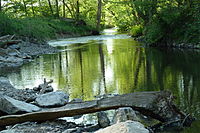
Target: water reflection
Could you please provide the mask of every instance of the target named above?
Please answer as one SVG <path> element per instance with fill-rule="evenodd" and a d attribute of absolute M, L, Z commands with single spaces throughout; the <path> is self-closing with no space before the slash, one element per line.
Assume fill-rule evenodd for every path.
<path fill-rule="evenodd" d="M 54 79 L 54 88 L 68 92 L 71 98 L 81 98 L 85 100 L 89 100 L 94 99 L 94 96 L 106 93 L 117 93 L 121 94 L 139 91 L 168 90 L 172 91 L 177 97 L 177 102 L 184 111 L 191 113 L 198 118 L 200 118 L 200 74 L 199 76 L 200 70 L 199 68 L 200 64 L 200 53 L 196 51 L 189 51 L 148 48 L 144 48 L 130 37 L 126 36 L 127 37 L 119 39 L 113 38 L 101 39 L 93 40 L 85 44 L 80 43 L 71 45 L 60 46 L 58 47 L 62 52 L 55 54 L 41 56 L 33 62 L 22 67 L 20 73 L 13 73 L 8 75 L 13 84 L 20 89 L 28 87 L 32 88 L 42 82 L 43 78 Z"/>

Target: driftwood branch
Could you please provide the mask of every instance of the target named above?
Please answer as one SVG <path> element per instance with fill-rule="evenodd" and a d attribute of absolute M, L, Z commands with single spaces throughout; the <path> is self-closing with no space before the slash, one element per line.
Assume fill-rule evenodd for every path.
<path fill-rule="evenodd" d="M 14 40 L 15 35 L 7 35 L 0 37 L 0 47 L 4 47 L 8 45 L 16 44 L 21 42 L 21 40 Z"/>
<path fill-rule="evenodd" d="M 3 126 L 20 123 L 28 121 L 40 122 L 43 121 L 50 120 L 62 117 L 68 117 L 85 114 L 108 110 L 112 109 L 116 109 L 122 107 L 131 107 L 135 110 L 136 110 L 145 115 L 161 121 L 161 122 L 165 122 L 180 119 L 180 120 L 185 118 L 185 115 L 179 111 L 178 110 L 174 104 L 168 99 L 171 99 L 171 94 L 168 92 L 136 92 L 138 93 L 134 93 L 105 98 L 98 100 L 89 101 L 77 103 L 70 103 L 62 107 L 57 108 L 45 109 L 39 112 L 28 113 L 20 115 L 11 115 L 0 117 L 0 125 Z"/>
<path fill-rule="evenodd" d="M 42 94 L 46 92 L 47 90 L 48 92 L 47 88 L 48 90 L 49 84 L 53 83 L 53 80 L 51 80 L 48 82 L 47 83 L 46 78 L 44 78 L 44 84 L 40 84 L 39 86 L 40 94 Z M 53 91 L 53 90 L 52 89 L 52 91 Z"/>
<path fill-rule="evenodd" d="M 14 35 L 10 36 L 12 35 L 4 35 L 6 36 L 2 36 L 1 35 L 0 40 L 11 40 L 16 36 Z"/>

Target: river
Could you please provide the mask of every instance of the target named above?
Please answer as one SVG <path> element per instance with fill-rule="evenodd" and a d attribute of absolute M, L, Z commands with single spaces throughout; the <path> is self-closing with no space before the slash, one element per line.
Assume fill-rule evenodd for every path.
<path fill-rule="evenodd" d="M 103 31 L 102 35 L 96 36 L 81 37 L 64 39 L 49 42 L 50 45 L 58 48 L 61 52 L 54 54 L 43 55 L 36 59 L 32 62 L 21 67 L 20 72 L 9 73 L 8 76 L 13 85 L 17 88 L 21 89 L 28 88 L 32 88 L 42 83 L 44 78 L 50 79 L 54 79 L 53 87 L 66 92 L 70 94 L 70 98 L 81 98 L 85 100 L 92 100 L 96 96 L 104 94 L 122 94 L 140 91 L 148 91 L 169 90 L 177 97 L 176 102 L 183 111 L 190 113 L 198 119 L 200 118 L 200 52 L 192 50 L 170 49 L 162 49 L 145 47 L 141 44 L 129 36 L 124 34 L 119 34 L 113 29 Z M 200 121 L 195 121 L 191 128 L 187 128 L 179 132 L 184 133 L 199 133 L 198 129 L 200 129 Z"/>

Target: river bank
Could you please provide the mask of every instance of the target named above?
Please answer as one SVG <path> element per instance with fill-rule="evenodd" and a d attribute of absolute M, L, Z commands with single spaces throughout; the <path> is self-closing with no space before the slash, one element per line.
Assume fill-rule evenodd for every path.
<path fill-rule="evenodd" d="M 7 78 L 1 77 L 0 84 L 1 91 L 0 96 L 1 107 L 0 110 L 0 133 L 23 133 L 30 132 L 35 133 L 39 132 L 44 133 L 48 132 L 53 133 L 80 133 L 84 132 L 93 133 L 104 133 L 113 131 L 118 133 L 118 130 L 125 133 L 147 133 L 163 130 L 174 125 L 180 130 L 185 126 L 190 126 L 193 119 L 190 115 L 186 115 L 178 110 L 177 109 L 173 102 L 172 93 L 164 91 L 139 92 L 121 95 L 102 95 L 92 101 L 83 101 L 80 99 L 74 99 L 69 101 L 69 94 L 59 91 L 55 91 L 50 84 L 54 81 L 52 80 L 47 82 L 44 78 L 44 83 L 32 89 L 30 87 L 23 90 L 17 90 L 12 86 Z M 63 119 L 56 119 L 63 117 L 72 117 L 75 119 L 81 118 L 83 114 L 96 113 L 98 121 L 94 124 L 89 124 L 70 122 Z M 109 112 L 102 112 L 103 111 L 114 109 L 114 114 L 111 119 L 107 116 Z M 182 126 L 178 124 L 182 122 Z M 144 125 L 148 125 L 145 129 Z M 12 92 L 9 95 L 8 91 Z"/>
<path fill-rule="evenodd" d="M 62 58 L 64 59 L 54 58 L 50 58 L 48 59 L 53 59 L 56 61 L 51 61 L 47 63 L 48 65 L 54 67 L 54 69 L 51 70 L 52 69 L 48 67 L 46 68 L 44 66 L 43 71 L 45 71 L 45 69 L 49 69 L 51 73 L 55 68 L 56 71 L 56 72 L 52 72 L 54 73 L 54 75 L 58 72 L 60 73 L 61 71 L 60 70 L 58 71 L 60 64 L 59 66 L 61 60 L 66 60 L 66 62 L 64 61 L 63 63 L 68 63 L 67 60 L 67 59 L 71 58 L 75 56 L 74 54 L 78 52 L 79 56 L 76 56 L 79 57 L 81 56 L 79 55 L 85 55 L 82 53 L 79 52 L 81 51 L 77 51 L 77 46 L 74 46 L 75 50 L 73 50 L 73 47 L 68 47 L 69 50 L 70 48 L 70 52 L 68 51 L 60 53 L 57 57 L 64 57 Z M 19 130 L 23 128 L 23 129 L 30 130 L 31 128 L 38 127 L 39 129 L 43 129 L 45 128 L 45 132 L 48 132 L 44 126 L 44 125 L 48 125 L 47 123 L 52 123 L 50 122 L 46 122 L 42 123 L 30 123 L 18 124 L 13 127 L 13 128 L 11 127 L 9 128 L 14 129 L 16 127 L 15 129 L 19 129 Z M 134 52 L 135 53 L 134 51 L 132 52 L 131 53 L 123 50 L 125 49 L 122 48 L 127 48 L 128 47 L 129 49 L 126 49 L 129 51 L 131 45 L 131 49 L 133 45 L 126 43 L 125 44 L 120 40 L 119 39 L 121 36 L 118 39 L 118 37 L 114 36 L 100 36 L 98 40 L 102 40 L 103 37 L 106 40 L 110 39 L 108 38 L 113 38 L 113 40 L 118 41 L 119 41 L 118 45 L 118 47 L 120 43 L 120 50 L 122 49 L 122 51 L 116 53 L 129 53 L 130 53 L 131 56 L 130 55 L 131 59 Z M 87 56 L 91 58 L 96 57 L 95 60 L 96 61 L 98 61 L 98 56 L 92 56 L 90 55 L 94 55 L 93 51 L 97 51 L 97 54 L 100 50 L 101 52 L 101 47 L 99 47 L 103 45 L 96 45 L 94 44 L 96 43 L 91 43 L 95 45 L 84 45 L 82 46 L 85 46 L 80 49 L 84 49 L 84 53 L 87 49 L 84 48 L 91 47 L 97 46 L 97 50 L 93 50 L 91 54 L 87 54 L 89 55 Z M 54 129 L 56 128 L 56 124 L 55 126 L 49 126 L 52 125 L 53 124 L 48 124 L 50 125 L 46 127 L 48 128 L 47 129 L 52 129 L 52 130 L 52 132 L 55 132 L 55 130 L 53 130 Z M 108 52 L 110 53 L 103 55 L 106 57 L 106 56 L 115 51 L 116 52 L 116 48 L 115 50 L 111 48 L 112 49 L 108 49 Z M 28 70 L 26 74 L 29 78 L 31 75 L 31 70 L 29 67 Z M 125 41 L 125 40 L 129 42 L 132 43 L 132 38 L 130 38 L 124 37 L 128 39 L 129 40 L 124 39 L 123 42 Z M 76 43 L 79 39 L 83 40 L 81 42 L 89 39 L 83 39 L 82 37 L 78 39 L 78 38 L 75 39 Z M 86 71 L 88 71 L 92 70 L 91 67 L 93 67 L 95 66 L 90 62 L 91 65 L 92 66 L 88 68 L 90 69 Z M 76 74 L 70 74 L 73 76 L 79 75 L 76 72 L 80 70 L 76 70 L 75 73 Z M 39 72 L 36 70 L 33 71 L 37 71 L 37 72 L 33 75 L 38 76 L 37 74 L 41 73 Z M 94 91 L 91 90 L 87 90 L 87 94 Z M 108 43 L 108 46 L 110 46 L 112 43 L 109 41 L 110 42 L 104 41 Z M 93 74 L 91 78 L 84 78 L 87 79 L 93 79 L 94 77 L 94 75 Z M 15 95 L 20 94 L 19 90 L 16 94 L 13 93 L 13 95 Z M 85 95 L 80 92 L 78 92 L 80 95 L 85 96 Z M 82 59 L 80 60 L 85 61 L 84 56 L 82 56 L 83 60 Z M 75 64 L 68 64 L 69 65 L 72 65 L 73 69 Z M 73 58 L 72 62 L 76 62 L 76 58 L 75 61 Z M 136 47 L 137 49 L 139 45 L 137 43 Z M 60 66 L 66 66 L 68 65 L 64 64 Z M 33 85 L 30 87 L 28 88 L 32 88 L 35 86 Z M 24 92 L 28 91 L 32 91 L 29 89 L 28 89 Z M 76 95 L 77 96 L 72 98 L 77 98 L 79 95 Z M 104 49 L 105 49 L 107 45 L 104 45 Z M 88 89 L 90 87 L 86 86 L 84 86 Z M 57 78 L 50 78 L 53 79 L 57 80 Z M 98 69 L 94 71 L 98 71 L 100 69 L 96 68 Z M 52 54 L 53 57 L 56 54 Z M 66 68 L 62 70 L 68 70 Z M 118 67 L 116 70 L 120 70 Z M 22 93 L 21 93 L 21 95 L 26 95 Z M 151 58 L 151 62 L 153 59 L 154 58 Z M 45 60 L 42 59 L 43 63 Z M 101 43 L 101 41 L 96 41 L 99 42 Z M 51 64 L 51 63 L 55 63 L 56 64 Z M 167 57 L 169 56 L 167 53 Z M 140 57 L 142 56 L 138 56 L 136 57 Z M 36 62 L 38 61 L 36 58 Z M 89 67 L 85 67 L 83 68 L 87 68 Z M 131 87 L 134 85 L 130 85 Z M 55 88 L 59 88 L 61 87 L 57 87 Z M 113 93 L 111 92 L 109 91 L 109 93 Z M 58 132 L 60 131 L 62 130 L 58 130 Z M 63 47 L 66 48 L 67 50 L 67 47 Z M 153 52 L 151 51 L 153 50 L 149 51 L 150 52 Z M 113 55 L 115 53 L 111 54 Z M 124 60 L 124 59 L 125 58 L 121 59 Z M 86 63 L 87 65 L 89 64 L 87 63 Z M 40 66 L 39 68 L 42 66 L 38 65 Z M 61 75 L 58 76 L 61 77 Z M 109 79 L 107 78 L 106 78 L 107 80 Z M 79 90 L 81 90 L 80 87 Z M 150 87 L 150 88 L 154 88 L 152 87 Z M 108 88 L 107 88 L 108 90 L 110 89 Z M 59 125 L 58 122 L 57 125 Z M 107 51 L 102 51 L 105 52 Z M 74 55 L 69 55 L 72 54 Z M 159 56 L 154 56 L 157 57 Z M 124 68 L 126 67 L 121 67 Z M 157 70 L 159 69 L 154 69 Z M 130 74 L 133 75 L 135 74 Z M 83 90 L 84 92 L 84 87 Z M 129 93 L 131 92 L 126 92 Z M 97 38 L 96 36 L 95 38 Z M 111 47 L 107 47 L 109 48 Z M 134 50 L 133 48 L 132 50 Z M 40 59 L 39 57 L 38 59 Z M 79 62 L 79 58 L 78 59 Z M 165 59 L 164 61 L 166 61 Z M 117 62 L 119 62 L 118 60 Z M 77 63 L 79 63 L 78 61 Z M 98 62 L 94 62 L 96 63 Z M 31 63 L 30 65 L 32 65 Z M 130 68 L 132 68 L 131 66 Z M 68 75 L 70 75 L 69 73 Z M 87 73 L 86 75 L 88 75 Z M 47 76 L 46 74 L 45 76 Z M 83 82 L 85 82 L 84 80 Z M 149 85 L 148 87 L 149 89 Z M 25 87 L 22 89 L 24 89 Z M 103 87 L 102 89 L 104 89 Z M 74 88 L 73 90 L 75 90 Z M 78 47 L 79 49 L 79 46 Z M 63 56 L 62 55 L 63 53 Z M 119 60 L 119 57 L 118 58 Z M 182 69 L 182 66 L 181 67 Z M 120 74 L 121 76 L 121 73 Z M 37 78 L 38 80 L 38 77 Z M 28 126 L 29 125 L 31 126 Z"/>

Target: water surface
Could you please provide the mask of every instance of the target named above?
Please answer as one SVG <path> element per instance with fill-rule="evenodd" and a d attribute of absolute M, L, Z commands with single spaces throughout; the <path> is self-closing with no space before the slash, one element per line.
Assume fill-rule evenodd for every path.
<path fill-rule="evenodd" d="M 99 36 L 95 36 L 74 38 L 52 41 L 49 43 L 62 51 L 56 54 L 42 55 L 33 62 L 30 63 L 23 66 L 18 73 L 10 73 L 8 76 L 14 86 L 19 89 L 32 88 L 43 82 L 43 78 L 52 79 L 54 80 L 53 87 L 66 92 L 70 94 L 70 98 L 81 98 L 85 100 L 92 100 L 96 96 L 107 93 L 112 94 L 124 94 L 139 91 L 147 91 L 168 90 L 172 92 L 177 98 L 176 102 L 183 111 L 190 113 L 199 119 L 200 117 L 200 59 L 200 52 L 191 50 L 166 49 L 146 48 L 127 35 L 117 34 L 112 30 L 108 30 Z M 200 122 L 196 121 L 191 128 L 186 129 L 181 133 L 198 133 L 200 128 Z"/>

